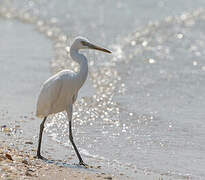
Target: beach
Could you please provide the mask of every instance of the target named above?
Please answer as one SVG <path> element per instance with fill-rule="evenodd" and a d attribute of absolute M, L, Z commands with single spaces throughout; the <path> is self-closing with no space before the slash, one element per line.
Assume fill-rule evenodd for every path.
<path fill-rule="evenodd" d="M 62 165 L 57 165 L 56 166 L 57 162 L 49 163 L 36 159 L 33 155 L 32 157 L 31 152 L 19 151 L 13 147 L 9 147 L 7 143 L 3 141 L 1 141 L 0 152 L 0 161 L 1 165 L 0 178 L 3 179 L 32 179 L 51 180 L 60 179 L 58 180 L 68 179 L 75 180 L 82 179 L 86 180 L 99 179 L 99 180 L 104 179 L 122 179 L 119 177 L 115 177 L 112 175 L 108 175 L 104 173 L 98 172 L 97 173 L 95 169 L 99 168 L 101 167 L 90 167 L 88 168 L 92 170 L 86 170 L 86 168 L 82 167 L 74 167 L 66 168 L 61 161 L 57 163 L 62 163 Z"/>

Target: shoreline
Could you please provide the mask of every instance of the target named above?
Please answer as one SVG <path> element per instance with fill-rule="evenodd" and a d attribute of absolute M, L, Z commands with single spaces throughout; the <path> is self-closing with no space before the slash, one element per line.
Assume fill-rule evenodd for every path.
<path fill-rule="evenodd" d="M 70 165 L 65 166 L 66 164 L 61 163 L 58 165 L 58 161 L 47 161 L 36 159 L 33 155 L 34 151 L 29 152 L 21 151 L 23 150 L 18 150 L 15 146 L 7 145 L 5 141 L 3 141 L 0 146 L 0 179 L 29 179 L 52 180 L 62 180 L 66 179 L 75 180 L 83 179 L 88 180 L 96 179 L 97 180 L 103 180 L 107 179 L 110 180 L 125 179 L 125 177 L 119 177 L 98 171 L 101 167 L 92 167 L 92 166 L 87 168 L 76 165 Z"/>
<path fill-rule="evenodd" d="M 166 180 L 172 178 L 165 175 L 154 174 L 150 172 L 142 172 L 138 171 L 135 177 L 130 177 L 126 174 L 118 172 L 120 174 L 106 172 L 101 169 L 101 166 L 93 167 L 95 166 L 84 167 L 77 164 L 69 163 L 59 160 L 49 160 L 51 159 L 45 160 L 37 159 L 34 154 L 36 154 L 36 150 L 32 149 L 28 150 L 19 150 L 17 145 L 10 143 L 9 144 L 5 141 L 1 139 L 0 150 L 0 179 L 5 180 L 25 180 L 23 179 L 30 180 L 57 180 L 55 179 L 62 180 L 97 180 Z M 25 144 L 29 145 L 29 141 Z"/>
<path fill-rule="evenodd" d="M 20 137 L 19 134 L 22 128 L 22 124 L 16 124 L 12 126 L 6 125 L 0 126 L 0 179 L 12 180 L 15 179 L 53 180 L 62 180 L 66 179 L 73 180 L 106 180 L 104 179 L 113 180 L 164 180 L 168 179 L 168 176 L 158 174 L 153 172 L 147 171 L 141 169 L 137 169 L 134 176 L 130 174 L 126 173 L 122 169 L 117 171 L 113 171 L 113 167 L 105 166 L 99 163 L 92 165 L 93 163 L 89 164 L 90 166 L 86 168 L 77 164 L 76 165 L 77 161 L 73 161 L 74 154 L 71 153 L 67 160 L 61 160 L 65 158 L 60 158 L 47 152 L 48 149 L 51 153 L 53 149 L 50 145 L 51 141 L 48 137 L 46 141 L 44 141 L 48 148 L 44 150 L 48 159 L 47 160 L 35 159 L 36 151 L 36 139 Z M 57 153 L 59 156 L 62 152 L 61 151 Z M 27 124 L 26 120 L 23 124 Z M 26 119 L 30 119 L 28 116 Z"/>

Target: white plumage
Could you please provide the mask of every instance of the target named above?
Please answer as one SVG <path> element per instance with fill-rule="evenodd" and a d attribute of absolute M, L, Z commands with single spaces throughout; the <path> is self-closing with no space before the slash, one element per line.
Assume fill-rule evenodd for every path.
<path fill-rule="evenodd" d="M 78 89 L 75 84 L 76 79 L 76 75 L 75 73 L 68 70 L 63 70 L 51 77 L 46 81 L 43 83 L 39 96 L 37 104 L 37 107 L 36 116 L 40 117 L 44 117 L 50 115 L 48 114 L 53 114 L 64 111 L 69 106 L 67 105 L 72 104 L 74 103 L 76 98 L 73 99 L 73 97 L 77 97 Z"/>
<path fill-rule="evenodd" d="M 80 68 L 79 72 L 76 73 L 68 70 L 63 70 L 54 75 L 47 80 L 43 84 L 38 98 L 37 105 L 36 116 L 44 118 L 40 126 L 39 140 L 37 152 L 37 157 L 43 159 L 40 152 L 41 146 L 42 135 L 44 127 L 44 124 L 48 115 L 53 114 L 64 111 L 66 111 L 68 116 L 69 124 L 69 137 L 72 144 L 77 155 L 79 160 L 79 164 L 85 165 L 81 157 L 73 140 L 72 133 L 71 123 L 72 117 L 72 110 L 73 104 L 76 100 L 79 89 L 81 88 L 87 78 L 88 72 L 88 65 L 86 57 L 78 51 L 81 49 L 94 49 L 106 52 L 111 53 L 110 51 L 100 47 L 92 44 L 85 38 L 81 37 L 76 37 L 70 49 L 70 54 L 73 60 L 79 64 Z"/>

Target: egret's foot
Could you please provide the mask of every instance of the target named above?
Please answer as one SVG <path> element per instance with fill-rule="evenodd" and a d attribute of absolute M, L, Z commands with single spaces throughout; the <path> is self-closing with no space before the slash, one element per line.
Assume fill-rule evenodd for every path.
<path fill-rule="evenodd" d="M 36 158 L 44 160 L 46 160 L 48 159 L 44 157 L 39 154 L 37 154 Z"/>
<path fill-rule="evenodd" d="M 87 168 L 89 167 L 87 164 L 82 161 L 81 162 L 80 160 L 79 165 L 83 166 Z"/>

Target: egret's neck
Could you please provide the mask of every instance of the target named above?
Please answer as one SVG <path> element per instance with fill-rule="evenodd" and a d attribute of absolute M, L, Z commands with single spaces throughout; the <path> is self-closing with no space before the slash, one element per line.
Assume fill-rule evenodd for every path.
<path fill-rule="evenodd" d="M 78 73 L 77 74 L 77 78 L 79 81 L 79 88 L 82 87 L 82 86 L 87 78 L 88 74 L 88 63 L 86 57 L 82 54 L 80 54 L 78 50 L 74 49 L 73 50 L 71 46 L 70 53 L 70 54 L 73 60 L 75 61 L 80 65 L 80 69 Z"/>

